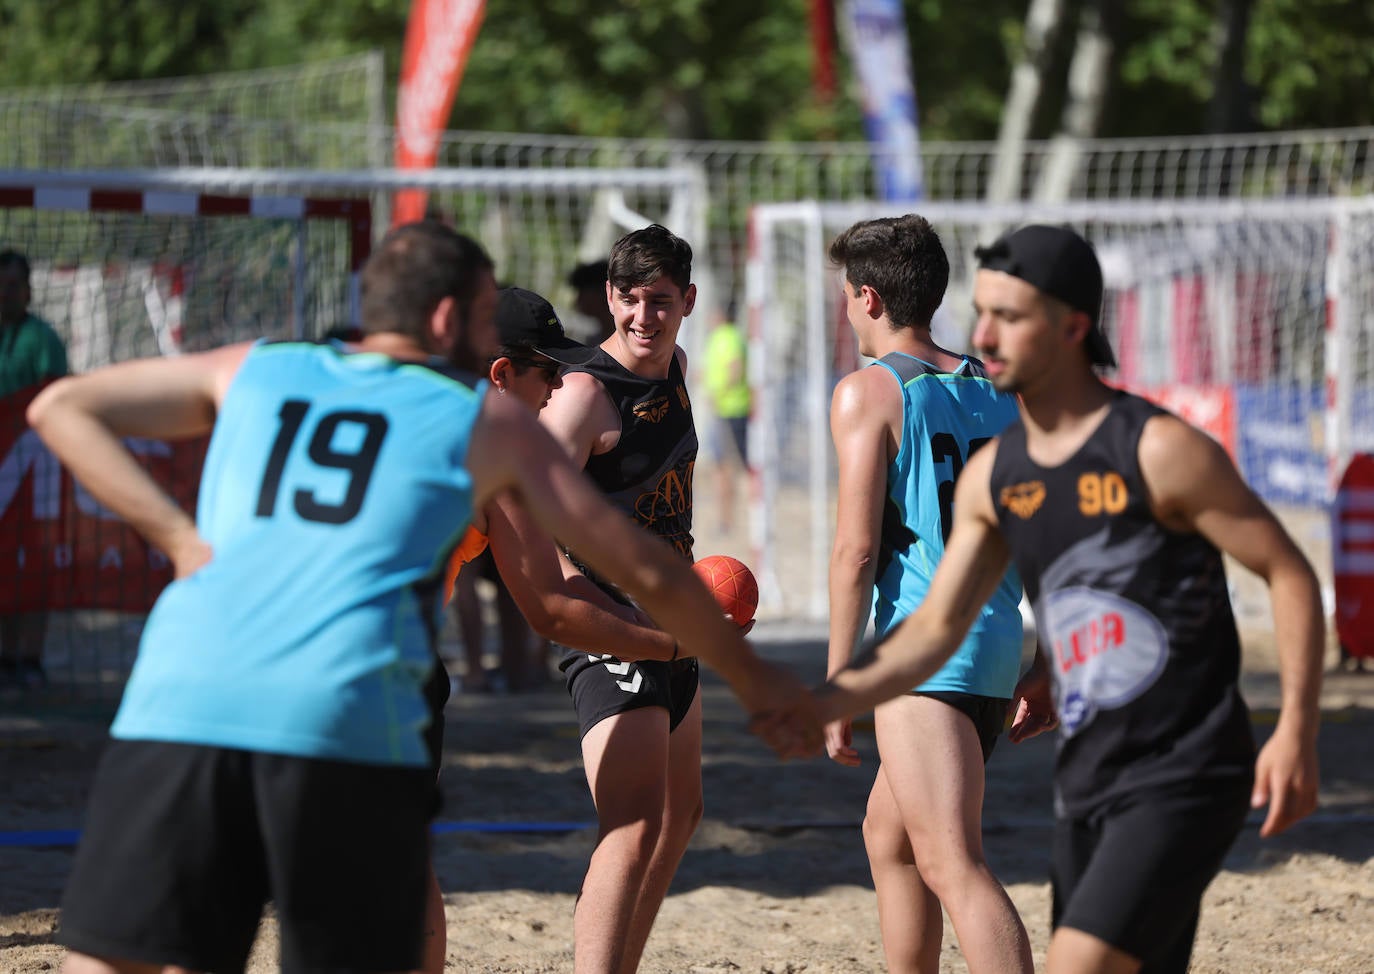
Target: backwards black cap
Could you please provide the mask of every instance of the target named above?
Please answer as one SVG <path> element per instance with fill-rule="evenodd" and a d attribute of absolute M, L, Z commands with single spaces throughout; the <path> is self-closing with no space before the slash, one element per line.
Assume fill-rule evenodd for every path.
<path fill-rule="evenodd" d="M 1092 326 L 1083 341 L 1093 365 L 1116 367 L 1116 358 L 1100 324 L 1104 280 L 1094 249 L 1078 234 L 1065 226 L 1029 225 L 1003 235 L 990 245 L 974 249 L 980 268 L 1003 272 L 1026 281 L 1041 291 L 1088 315 Z"/>
<path fill-rule="evenodd" d="M 537 293 L 518 287 L 507 287 L 499 291 L 496 312 L 496 323 L 501 343 L 508 345 L 526 345 L 553 360 L 566 365 L 581 365 L 595 355 L 597 350 L 566 336 L 564 329 L 552 305 Z"/>

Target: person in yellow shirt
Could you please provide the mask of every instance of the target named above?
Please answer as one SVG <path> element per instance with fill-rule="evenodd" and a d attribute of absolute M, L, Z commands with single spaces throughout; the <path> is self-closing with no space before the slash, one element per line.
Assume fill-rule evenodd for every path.
<path fill-rule="evenodd" d="M 735 483 L 737 473 L 748 473 L 747 427 L 751 408 L 751 392 L 748 379 L 746 338 L 735 321 L 732 307 L 731 312 L 716 322 L 708 338 L 705 353 L 705 382 L 712 411 L 716 418 L 715 453 L 718 481 L 719 525 L 722 533 L 729 533 L 734 527 Z"/>

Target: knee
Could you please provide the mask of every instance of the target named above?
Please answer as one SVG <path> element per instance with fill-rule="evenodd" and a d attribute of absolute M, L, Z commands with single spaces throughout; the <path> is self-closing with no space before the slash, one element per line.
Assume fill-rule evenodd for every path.
<path fill-rule="evenodd" d="M 899 860 L 908 863 L 912 861 L 912 850 L 904 825 L 898 816 L 892 815 L 889 809 L 883 806 L 875 806 L 871 801 L 861 827 L 866 850 L 871 859 Z"/>
<path fill-rule="evenodd" d="M 916 863 L 926 884 L 942 902 L 952 895 L 979 887 L 980 876 L 989 875 L 982 860 L 972 856 L 969 850 L 945 843 L 935 842 L 926 847 L 913 850 Z"/>
<path fill-rule="evenodd" d="M 693 799 L 681 802 L 679 807 L 671 809 L 669 821 L 666 827 L 673 835 L 685 841 L 693 835 L 704 817 L 704 798 L 698 793 Z"/>

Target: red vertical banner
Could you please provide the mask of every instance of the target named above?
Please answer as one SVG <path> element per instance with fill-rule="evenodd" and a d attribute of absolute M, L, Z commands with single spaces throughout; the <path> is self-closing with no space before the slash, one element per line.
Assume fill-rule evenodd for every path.
<path fill-rule="evenodd" d="M 402 169 L 432 169 L 437 159 L 439 137 L 446 127 L 469 52 L 475 40 L 484 15 L 485 0 L 412 0 L 402 59 L 397 108 L 396 167 Z M 394 194 L 392 213 L 392 226 L 424 218 L 428 196 L 427 190 L 407 189 Z"/>
<path fill-rule="evenodd" d="M 813 47 L 813 89 L 818 104 L 827 105 L 833 102 L 836 88 L 834 57 L 834 17 L 833 0 L 810 0 L 810 24 Z"/>

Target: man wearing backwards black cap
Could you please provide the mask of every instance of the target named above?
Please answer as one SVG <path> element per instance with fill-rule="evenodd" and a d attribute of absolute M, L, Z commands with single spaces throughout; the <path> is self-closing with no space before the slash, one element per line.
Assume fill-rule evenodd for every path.
<path fill-rule="evenodd" d="M 1103 384 L 1093 367 L 1113 361 L 1098 322 L 1102 276 L 1091 247 L 1070 229 L 1035 226 L 1014 231 L 978 253 L 975 343 L 996 386 L 1021 396 L 1020 419 L 969 460 L 956 487 L 953 530 L 926 598 L 889 639 L 869 649 L 817 693 L 822 721 L 855 715 L 925 679 L 949 656 L 1013 558 L 1036 613 L 1040 651 L 1021 683 L 1009 740 L 1025 740 L 1059 722 L 1052 866 L 1054 931 L 1046 960 L 1049 972 L 1185 972 L 1205 891 L 1252 807 L 1270 806 L 1259 834 L 1272 837 L 1313 811 L 1317 795 L 1316 733 L 1324 631 L 1319 589 L 1312 569 L 1272 514 L 1245 484 L 1224 450 L 1207 435 L 1146 401 Z M 1255 761 L 1247 711 L 1238 691 L 1239 641 L 1227 594 L 1222 551 L 1261 576 L 1270 586 L 1283 701 L 1276 727 Z M 802 724 L 775 718 L 757 727 L 783 754 L 801 751 L 787 736 Z"/>

